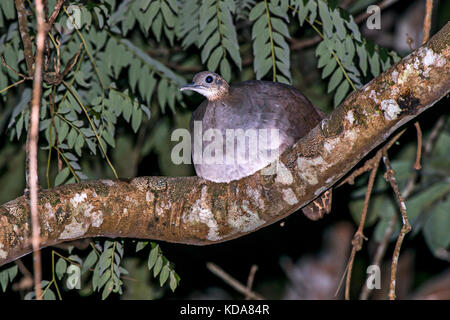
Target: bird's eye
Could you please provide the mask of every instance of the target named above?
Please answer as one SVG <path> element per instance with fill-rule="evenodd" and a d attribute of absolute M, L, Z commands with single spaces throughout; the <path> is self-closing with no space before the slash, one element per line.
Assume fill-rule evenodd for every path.
<path fill-rule="evenodd" d="M 208 83 L 212 83 L 213 81 L 213 77 L 211 76 L 207 76 L 205 80 L 207 84 Z"/>

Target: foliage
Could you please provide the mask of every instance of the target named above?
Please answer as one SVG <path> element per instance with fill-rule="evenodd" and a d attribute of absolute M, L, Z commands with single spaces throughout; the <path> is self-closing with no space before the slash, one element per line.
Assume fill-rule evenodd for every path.
<path fill-rule="evenodd" d="M 40 146 L 45 158 L 45 185 L 50 187 L 77 182 L 100 175 L 119 176 L 109 156 L 125 138 L 131 145 L 136 139 L 135 157 L 139 160 L 152 152 L 158 156 L 159 168 L 163 174 L 174 173 L 168 162 L 170 129 L 177 125 L 186 126 L 190 114 L 185 109 L 187 99 L 177 89 L 192 78 L 192 72 L 207 69 L 221 73 L 227 81 L 253 78 L 288 83 L 299 82 L 293 76 L 295 59 L 289 42 L 302 32 L 316 34 L 322 39 L 314 49 L 318 68 L 328 93 L 333 92 L 334 107 L 341 103 L 350 90 L 355 90 L 397 61 L 399 57 L 393 52 L 374 44 L 363 37 L 352 15 L 328 1 L 318 0 L 142 0 L 130 1 L 103 0 L 99 1 L 67 1 L 48 36 L 49 54 L 47 73 L 57 72 L 76 61 L 61 83 L 44 83 L 40 121 Z M 23 143 L 28 129 L 31 82 L 23 80 L 20 74 L 28 74 L 13 0 L 5 0 L 0 2 L 0 54 L 6 62 L 0 68 L 0 115 L 5 118 L 0 122 L 0 136 L 9 135 L 11 145 Z M 429 247 L 435 253 L 450 246 L 448 231 L 450 227 L 448 192 L 448 154 L 449 130 L 441 135 L 429 161 L 424 162 L 424 174 L 417 191 L 406 203 L 415 235 L 421 230 Z M 102 298 L 108 297 L 111 292 L 122 293 L 122 277 L 128 273 L 120 264 L 125 255 L 123 242 L 110 240 L 97 243 L 85 258 L 74 255 L 53 262 L 53 279 L 42 283 L 47 300 L 59 297 L 58 283 L 71 265 L 79 265 L 82 275 L 92 271 L 92 290 L 102 292 Z M 380 176 L 375 187 L 380 193 L 374 198 L 368 223 L 375 225 L 375 237 L 380 240 L 395 210 L 387 184 Z M 151 243 L 147 266 L 161 286 L 168 281 L 173 291 L 181 280 L 172 265 L 164 256 L 159 245 Z M 402 189 L 411 175 L 411 146 L 406 146 L 392 163 Z M 361 211 L 365 182 L 361 180 L 352 193 L 349 207 L 356 220 Z M 0 271 L 0 285 L 4 291 L 17 274 L 17 266 Z M 28 26 L 32 35 L 36 32 L 34 8 L 30 1 L 25 4 L 30 13 Z M 103 163 L 110 171 L 96 169 L 94 165 Z M 138 242 L 136 250 L 144 248 L 148 242 Z M 57 0 L 48 0 L 50 12 Z M 126 167 L 131 157 L 126 153 Z"/>

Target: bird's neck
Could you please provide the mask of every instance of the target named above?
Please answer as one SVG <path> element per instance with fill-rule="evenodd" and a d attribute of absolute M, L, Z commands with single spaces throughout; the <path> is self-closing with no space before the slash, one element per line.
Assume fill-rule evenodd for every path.
<path fill-rule="evenodd" d="M 217 90 L 215 90 L 208 95 L 207 97 L 208 101 L 217 101 L 223 99 L 225 99 L 229 94 L 229 88 L 228 84 L 225 83 L 218 87 Z"/>

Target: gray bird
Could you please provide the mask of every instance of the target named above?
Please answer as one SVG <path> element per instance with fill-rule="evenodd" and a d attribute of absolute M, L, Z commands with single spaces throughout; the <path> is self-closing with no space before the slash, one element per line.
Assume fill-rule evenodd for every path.
<path fill-rule="evenodd" d="M 181 87 L 180 91 L 191 90 L 199 93 L 207 98 L 192 114 L 190 125 L 192 152 L 195 170 L 199 177 L 216 182 L 230 182 L 252 174 L 276 160 L 283 152 L 311 130 L 324 118 L 324 114 L 294 87 L 280 83 L 253 80 L 239 83 L 231 86 L 219 75 L 212 72 L 204 71 L 195 75 L 192 83 Z M 331 204 L 331 189 L 302 210 L 310 218 L 315 220 L 321 217 L 325 212 L 329 212 Z M 237 136 L 246 130 L 249 134 L 240 140 Z M 254 140 L 255 134 L 258 139 Z M 258 135 L 262 131 L 262 136 Z"/>

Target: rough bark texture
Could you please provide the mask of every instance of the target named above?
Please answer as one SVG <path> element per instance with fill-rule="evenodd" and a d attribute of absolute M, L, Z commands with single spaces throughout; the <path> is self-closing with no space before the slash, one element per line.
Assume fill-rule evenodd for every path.
<path fill-rule="evenodd" d="M 421 48 L 411 54 L 356 92 L 352 93 L 339 107 L 308 134 L 282 155 L 275 175 L 262 175 L 260 171 L 253 175 L 228 184 L 214 183 L 194 177 L 140 177 L 129 180 L 107 180 L 89 181 L 41 191 L 39 195 L 39 214 L 43 247 L 64 241 L 97 236 L 142 238 L 200 245 L 216 243 L 236 238 L 278 221 L 307 204 L 331 186 L 354 167 L 366 154 L 388 138 L 395 130 L 427 109 L 450 91 L 450 22 Z M 30 252 L 30 213 L 28 200 L 23 196 L 0 206 L 0 266 Z"/>

